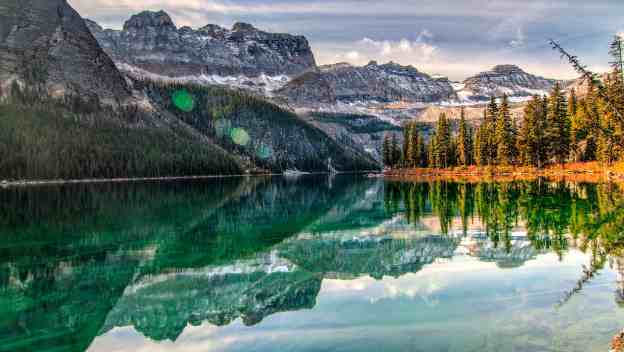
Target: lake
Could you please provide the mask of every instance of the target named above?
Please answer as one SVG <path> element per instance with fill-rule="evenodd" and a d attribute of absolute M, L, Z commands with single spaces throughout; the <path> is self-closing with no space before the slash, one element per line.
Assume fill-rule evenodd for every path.
<path fill-rule="evenodd" d="M 470 183 L 443 181 L 410 182 L 366 178 L 362 176 L 305 176 L 296 178 L 264 177 L 135 183 L 64 185 L 0 189 L 0 350 L 5 351 L 532 351 L 609 351 L 612 338 L 624 328 L 624 198 L 619 184 L 536 181 Z"/>

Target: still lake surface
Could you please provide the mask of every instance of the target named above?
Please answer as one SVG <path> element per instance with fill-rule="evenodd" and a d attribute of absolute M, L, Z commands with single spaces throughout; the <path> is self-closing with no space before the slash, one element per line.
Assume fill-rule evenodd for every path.
<path fill-rule="evenodd" d="M 503 183 L 410 182 L 370 179 L 354 176 L 309 176 L 292 179 L 273 177 L 117 184 L 66 185 L 0 189 L 0 351 L 525 351 L 608 351 L 612 337 L 624 327 L 624 197 L 619 185 L 539 181 Z"/>

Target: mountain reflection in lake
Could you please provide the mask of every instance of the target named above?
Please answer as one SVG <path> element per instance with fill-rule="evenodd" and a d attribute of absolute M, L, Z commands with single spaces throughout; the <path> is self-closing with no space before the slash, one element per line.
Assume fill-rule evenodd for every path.
<path fill-rule="evenodd" d="M 611 338 L 624 327 L 623 293 L 624 255 L 624 197 L 618 184 L 587 184 L 540 181 L 507 183 L 395 182 L 347 176 L 327 177 L 255 178 L 153 183 L 76 185 L 0 190 L 0 350 L 15 351 L 537 351 L 608 351 Z"/>

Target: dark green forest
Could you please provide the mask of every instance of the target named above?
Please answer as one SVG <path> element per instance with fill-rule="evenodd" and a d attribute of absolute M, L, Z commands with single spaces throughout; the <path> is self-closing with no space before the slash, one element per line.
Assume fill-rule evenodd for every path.
<path fill-rule="evenodd" d="M 100 106 L 96 101 L 86 101 L 69 97 L 59 101 L 39 96 L 14 86 L 12 96 L 0 103 L 0 178 L 11 180 L 34 179 L 72 179 L 89 178 L 152 177 L 179 175 L 242 174 L 242 169 L 237 161 L 219 148 L 199 141 L 182 128 L 163 128 L 150 123 L 142 113 L 135 109 L 113 109 Z"/>

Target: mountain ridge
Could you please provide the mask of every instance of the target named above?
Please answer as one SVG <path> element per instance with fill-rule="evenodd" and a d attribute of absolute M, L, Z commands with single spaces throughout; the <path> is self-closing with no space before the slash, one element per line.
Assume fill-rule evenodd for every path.
<path fill-rule="evenodd" d="M 296 104 L 307 105 L 314 105 L 313 99 L 326 103 L 365 101 L 369 100 L 387 102 L 407 100 L 417 102 L 432 102 L 454 98 L 453 88 L 447 79 L 435 79 L 411 66 L 405 66 L 392 62 L 384 64 L 379 64 L 375 61 L 371 61 L 365 66 L 354 66 L 347 63 L 320 66 L 318 71 L 298 77 L 276 92 L 283 95 Z"/>
<path fill-rule="evenodd" d="M 170 77 L 179 77 L 193 75 L 244 75 L 250 77 L 281 74 L 296 76 L 316 67 L 316 62 L 306 37 L 280 33 L 271 33 L 260 30 L 247 23 L 237 22 L 230 30 L 211 23 L 197 29 L 186 26 L 177 27 L 169 15 L 162 10 L 157 12 L 144 11 L 132 16 L 125 22 L 122 30 L 105 29 L 94 21 L 86 20 L 87 24 L 106 52 L 118 63 L 122 63 Z"/>
<path fill-rule="evenodd" d="M 462 82 L 463 88 L 458 91 L 458 95 L 462 98 L 468 100 L 486 100 L 493 96 L 498 97 L 505 94 L 511 97 L 526 97 L 538 94 L 545 94 L 553 88 L 554 84 L 561 81 L 553 79 L 549 79 L 528 73 L 516 65 L 508 64 L 494 66 L 491 70 L 481 72 L 466 79 Z"/>

